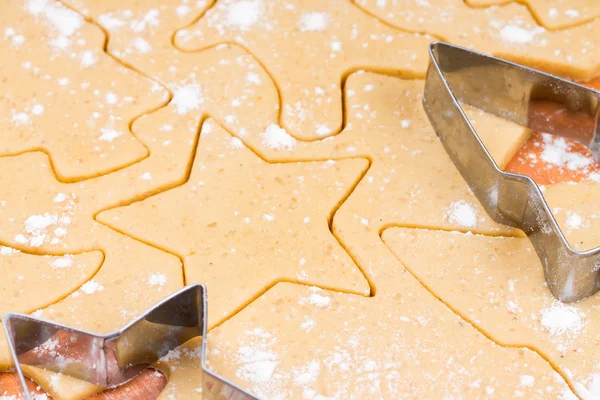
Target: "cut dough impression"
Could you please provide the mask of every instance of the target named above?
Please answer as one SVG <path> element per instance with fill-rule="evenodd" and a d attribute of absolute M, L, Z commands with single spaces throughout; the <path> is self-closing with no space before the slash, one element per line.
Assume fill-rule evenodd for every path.
<path fill-rule="evenodd" d="M 76 290 L 92 277 L 101 265 L 103 258 L 102 252 L 96 251 L 81 254 L 58 256 L 42 256 L 23 253 L 10 247 L 0 246 L 0 270 L 2 274 L 2 280 L 0 280 L 0 317 L 8 312 L 29 313 L 47 306 L 65 297 Z"/>
<path fill-rule="evenodd" d="M 319 158 L 331 153 L 337 157 L 350 155 L 367 157 L 372 160 L 372 166 L 351 196 L 342 206 L 334 220 L 334 230 L 341 227 L 340 218 L 353 225 L 354 230 L 362 231 L 366 229 L 376 231 L 386 224 L 397 224 L 426 227 L 434 229 L 453 229 L 492 234 L 519 234 L 515 230 L 493 222 L 472 193 L 446 153 L 436 134 L 430 125 L 421 103 L 423 81 L 399 79 L 371 73 L 356 73 L 347 78 L 346 97 L 347 126 L 339 135 L 325 140 L 318 146 L 300 142 L 295 145 L 294 154 Z M 467 112 L 480 136 L 502 168 L 530 134 L 527 129 L 473 109 Z"/>
<path fill-rule="evenodd" d="M 491 342 L 422 289 L 422 293 L 400 292 L 393 296 L 379 295 L 369 299 L 281 282 L 240 313 L 211 332 L 209 339 L 209 367 L 263 398 L 337 398 L 342 399 L 409 398 L 517 398 L 555 398 L 563 394 L 571 394 L 565 383 L 542 358 L 527 349 L 503 348 Z"/>
<path fill-rule="evenodd" d="M 219 0 L 191 27 L 179 31 L 175 37 L 175 44 L 186 50 L 198 50 L 226 42 L 238 43 L 259 59 L 274 79 L 281 93 L 283 109 L 281 119 L 282 126 L 295 137 L 310 140 L 326 137 L 339 132 L 343 121 L 342 112 L 341 83 L 348 73 L 361 68 L 371 68 L 392 73 L 413 76 L 424 76 L 427 64 L 427 45 L 431 38 L 399 32 L 366 15 L 354 5 L 346 1 L 287 1 L 285 5 L 261 0 Z"/>
<path fill-rule="evenodd" d="M 104 252 L 104 261 L 99 271 L 76 291 L 60 301 L 36 313 L 41 317 L 99 333 L 104 333 L 119 328 L 150 306 L 182 286 L 183 282 L 181 262 L 176 257 L 117 233 L 95 222 L 92 217 L 96 211 L 95 192 L 87 190 L 85 184 L 64 184 L 57 181 L 50 168 L 47 156 L 41 153 L 29 153 L 18 156 L 0 158 L 0 187 L 11 187 L 10 191 L 5 192 L 0 207 L 0 241 L 20 250 L 50 254 L 56 253 L 69 254 L 98 250 Z M 49 378 L 48 381 L 36 381 L 57 398 L 77 398 L 75 387 L 60 385 L 64 393 L 57 392 L 56 378 Z M 0 337 L 0 366 L 10 368 L 10 358 L 3 333 Z M 60 288 L 66 293 L 73 287 L 60 284 Z M 112 191 L 118 192 L 120 186 Z M 85 390 L 82 395 L 90 393 Z"/>
<path fill-rule="evenodd" d="M 599 397 L 598 380 L 600 369 L 595 357 L 600 331 L 599 315 L 597 310 L 600 305 L 598 295 L 576 304 L 564 304 L 557 301 L 546 288 L 542 265 L 527 238 L 498 238 L 449 232 L 431 231 L 403 228 L 390 228 L 383 233 L 383 239 L 404 265 L 437 296 L 461 315 L 499 342 L 509 345 L 527 346 L 540 352 L 571 382 L 578 395 L 585 399 L 593 399 Z"/>
<path fill-rule="evenodd" d="M 542 26 L 551 30 L 556 29 L 562 29 L 581 24 L 590 21 L 600 15 L 600 3 L 595 0 L 465 0 L 466 3 L 472 6 L 488 6 L 508 3 L 511 1 L 517 1 L 527 6 L 535 18 L 539 21 Z"/>
<path fill-rule="evenodd" d="M 311 283 L 367 295 L 369 287 L 359 269 L 331 234 L 328 221 L 337 206 L 349 193 L 368 165 L 364 159 L 306 163 L 267 164 L 244 146 L 240 140 L 230 135 L 211 120 L 204 123 L 190 178 L 184 185 L 125 207 L 105 211 L 98 215 L 98 220 L 136 238 L 179 255 L 183 258 L 187 283 L 202 282 L 207 284 L 210 308 L 210 326 L 219 323 L 277 281 L 286 280 Z"/>
<path fill-rule="evenodd" d="M 108 52 L 124 62 L 154 78 L 169 88 L 173 94 L 172 113 L 161 109 L 160 126 L 168 132 L 151 135 L 152 142 L 143 141 L 155 153 L 160 150 L 151 148 L 153 142 L 169 144 L 178 140 L 176 125 L 185 125 L 182 115 L 195 120 L 195 127 L 199 127 L 199 121 L 210 115 L 245 143 L 269 160 L 287 160 L 295 140 L 278 125 L 279 111 L 279 92 L 267 73 L 253 57 L 236 44 L 222 44 L 196 52 L 182 52 L 171 45 L 171 37 L 177 29 L 192 21 L 207 5 L 201 2 L 183 3 L 177 0 L 168 1 L 156 0 L 140 2 L 136 0 L 111 0 L 102 2 L 90 0 L 67 0 L 71 5 L 94 20 L 109 32 Z M 142 133 L 136 120 L 133 130 L 141 139 Z M 145 122 L 150 126 L 157 123 L 152 119 Z M 172 165 L 173 160 L 164 160 Z"/>
<path fill-rule="evenodd" d="M 549 31 L 539 25 L 524 5 L 512 3 L 503 6 L 483 8 L 471 8 L 461 0 L 431 0 L 423 1 L 403 0 L 383 2 L 376 0 L 355 0 L 358 4 L 368 12 L 400 29 L 431 34 L 453 43 L 489 53 L 553 73 L 579 80 L 590 80 L 600 72 L 600 52 L 596 39 L 600 33 L 600 18 L 582 25 L 557 31 Z"/>
<path fill-rule="evenodd" d="M 163 104 L 167 99 L 167 93 L 148 79 L 121 65 L 103 52 L 104 35 L 98 28 L 88 23 L 78 14 L 53 0 L 24 2 L 11 0 L 4 3 L 0 19 L 4 32 L 4 40 L 0 40 L 0 57 L 5 60 L 0 77 L 4 102 L 0 102 L 0 155 L 14 154 L 42 149 L 49 154 L 58 178 L 65 181 L 80 180 L 122 168 L 147 156 L 149 151 L 130 132 L 129 125 L 134 118 Z"/>

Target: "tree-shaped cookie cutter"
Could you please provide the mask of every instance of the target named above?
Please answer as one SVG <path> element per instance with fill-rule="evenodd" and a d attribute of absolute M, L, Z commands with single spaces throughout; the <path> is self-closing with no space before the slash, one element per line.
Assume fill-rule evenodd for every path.
<path fill-rule="evenodd" d="M 203 398 L 211 400 L 257 400 L 254 396 L 228 380 L 211 371 L 206 364 L 207 328 L 207 301 L 206 288 L 201 284 L 193 284 L 183 288 L 151 307 L 121 329 L 104 335 L 97 334 L 23 314 L 8 313 L 3 316 L 3 324 L 16 369 L 23 389 L 24 399 L 31 400 L 22 366 L 40 368 L 59 373 L 105 387 L 114 387 L 126 382 L 173 349 L 198 336 L 202 336 L 201 353 L 201 367 L 203 371 Z"/>
<path fill-rule="evenodd" d="M 521 229 L 530 239 L 542 263 L 547 284 L 554 296 L 565 302 L 577 301 L 590 296 L 599 290 L 600 247 L 584 251 L 575 251 L 567 241 L 536 183 L 527 176 L 505 172 L 500 170 L 474 129 L 461 106 L 463 103 L 533 129 L 576 140 L 589 147 L 596 161 L 600 161 L 600 139 L 598 121 L 600 107 L 600 92 L 536 70 L 494 57 L 442 42 L 430 44 L 430 64 L 428 69 L 423 98 L 424 108 L 433 127 L 453 162 L 489 215 L 497 222 Z M 577 116 L 582 121 L 578 129 L 553 124 L 551 120 L 541 120 L 535 110 L 549 105 L 558 111 Z"/>

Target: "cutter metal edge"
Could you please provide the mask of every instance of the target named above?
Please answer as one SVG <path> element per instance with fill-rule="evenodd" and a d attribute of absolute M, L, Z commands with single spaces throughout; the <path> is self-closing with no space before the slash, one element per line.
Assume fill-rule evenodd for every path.
<path fill-rule="evenodd" d="M 66 351 L 62 352 L 58 349 L 53 349 L 50 359 L 44 359 L 43 365 L 32 365 L 58 372 L 102 386 L 113 387 L 126 382 L 173 349 L 193 338 L 199 336 L 203 338 L 201 346 L 201 366 L 203 373 L 203 399 L 259 400 L 254 396 L 232 382 L 211 371 L 207 366 L 206 358 L 208 313 L 206 287 L 202 284 L 191 284 L 168 296 L 148 309 L 122 328 L 102 335 L 19 313 L 8 313 L 3 316 L 3 326 L 7 337 L 10 350 L 26 400 L 32 400 L 21 365 L 29 356 L 58 334 L 66 334 L 71 341 L 77 341 L 79 345 L 84 345 L 84 354 L 89 355 L 88 359 L 70 359 Z"/>
<path fill-rule="evenodd" d="M 491 218 L 500 223 L 521 229 L 530 239 L 543 265 L 547 285 L 554 296 L 565 302 L 581 301 L 600 290 L 600 246 L 584 251 L 575 251 L 567 241 L 536 183 L 527 176 L 505 172 L 499 168 L 477 134 L 461 106 L 461 102 L 524 126 L 540 130 L 539 121 L 533 125 L 530 112 L 544 102 L 550 102 L 569 112 L 576 112 L 589 118 L 588 130 L 574 138 L 590 148 L 596 161 L 600 161 L 600 137 L 598 123 L 600 112 L 600 92 L 546 73 L 495 57 L 443 42 L 433 42 L 429 47 L 430 60 L 423 96 L 423 106 L 432 125 L 451 159 Z M 549 122 L 543 131 L 565 137 L 573 138 L 573 132 L 559 129 Z"/>

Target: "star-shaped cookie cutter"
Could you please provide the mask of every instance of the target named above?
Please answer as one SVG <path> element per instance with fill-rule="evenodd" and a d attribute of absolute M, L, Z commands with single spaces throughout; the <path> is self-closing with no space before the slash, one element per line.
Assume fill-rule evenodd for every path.
<path fill-rule="evenodd" d="M 547 284 L 554 296 L 565 302 L 570 302 L 585 299 L 600 290 L 600 247 L 584 251 L 576 251 L 569 244 L 546 202 L 538 185 L 530 177 L 501 171 L 478 136 L 460 104 L 464 103 L 529 128 L 576 140 L 590 148 L 596 162 L 600 161 L 600 137 L 598 123 L 600 108 L 600 92 L 524 66 L 443 42 L 435 42 L 430 45 L 430 64 L 428 69 L 423 98 L 423 105 L 433 127 L 453 162 L 491 218 L 500 223 L 521 229 L 530 239 L 542 263 Z M 561 112 L 577 115 L 583 122 L 580 129 L 553 124 L 553 120 L 541 120 L 535 117 L 535 110 L 549 105 Z"/>
<path fill-rule="evenodd" d="M 205 285 L 193 284 L 181 289 L 148 309 L 121 329 L 101 335 L 19 313 L 8 313 L 3 316 L 3 323 L 11 353 L 26 400 L 31 400 L 22 366 L 42 368 L 109 388 L 123 384 L 173 349 L 198 336 L 203 338 L 201 346 L 201 367 L 203 371 L 203 399 L 256 400 L 258 399 L 230 381 L 211 371 L 206 364 L 207 328 L 207 298 Z"/>

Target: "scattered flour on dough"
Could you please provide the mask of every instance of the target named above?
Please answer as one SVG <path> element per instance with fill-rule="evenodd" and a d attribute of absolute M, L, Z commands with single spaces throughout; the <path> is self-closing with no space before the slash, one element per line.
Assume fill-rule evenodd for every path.
<path fill-rule="evenodd" d="M 265 132 L 261 134 L 262 139 L 262 143 L 266 146 L 273 149 L 280 149 L 289 150 L 293 148 L 296 144 L 296 140 L 290 135 L 282 128 L 275 124 L 270 124 L 267 128 Z"/>
<path fill-rule="evenodd" d="M 0 247 L 0 255 L 5 256 L 9 256 L 15 253 L 19 253 L 20 251 L 9 247 L 1 246 Z"/>
<path fill-rule="evenodd" d="M 243 30 L 243 31 L 247 30 L 259 21 L 264 11 L 264 5 L 262 0 L 241 0 L 243 1 L 231 2 L 228 5 L 226 17 L 227 26 L 233 29 Z"/>
<path fill-rule="evenodd" d="M 163 273 L 162 274 L 158 273 L 154 273 L 152 274 L 151 274 L 148 280 L 148 284 L 152 287 L 158 285 L 160 289 L 161 288 L 166 284 L 167 280 L 167 276 Z"/>
<path fill-rule="evenodd" d="M 500 36 L 503 41 L 514 44 L 525 44 L 530 42 L 534 40 L 536 34 L 545 29 L 540 28 L 533 30 L 528 30 L 518 26 L 514 25 L 507 25 L 502 28 L 500 32 Z"/>
<path fill-rule="evenodd" d="M 462 227 L 467 228 L 474 228 L 477 224 L 477 214 L 473 207 L 464 200 L 458 200 L 460 201 L 453 202 L 446 213 L 446 216 L 449 222 L 458 224 Z"/>
<path fill-rule="evenodd" d="M 37 17 L 41 16 L 45 22 L 53 28 L 57 35 L 52 39 L 51 44 L 54 48 L 61 49 L 65 49 L 69 47 L 71 43 L 70 37 L 74 34 L 85 24 L 82 16 L 57 2 L 46 0 L 28 0 L 27 7 L 28 12 Z"/>
<path fill-rule="evenodd" d="M 329 14 L 322 12 L 312 12 L 301 15 L 298 22 L 298 28 L 303 32 L 321 32 L 326 30 L 329 24 Z"/>
<path fill-rule="evenodd" d="M 585 325 L 582 316 L 576 307 L 567 305 L 556 300 L 550 307 L 541 310 L 541 325 L 553 335 L 571 337 L 578 335 Z"/>
<path fill-rule="evenodd" d="M 121 134 L 121 133 L 111 128 L 101 128 L 100 130 L 101 134 L 99 138 L 99 140 L 105 141 L 107 142 L 111 142 L 115 139 L 122 135 Z"/>
<path fill-rule="evenodd" d="M 92 280 L 90 280 L 83 284 L 80 289 L 83 293 L 87 294 L 91 294 L 104 290 L 104 286 L 101 284 Z"/>
<path fill-rule="evenodd" d="M 583 218 L 578 214 L 574 212 L 568 211 L 567 214 L 568 215 L 565 223 L 567 228 L 573 230 L 580 229 L 583 225 Z"/>
<path fill-rule="evenodd" d="M 260 327 L 244 332 L 243 339 L 245 343 L 238 348 L 237 357 L 240 365 L 235 374 L 242 379 L 255 383 L 265 383 L 269 381 L 279 363 L 278 356 L 271 348 L 275 341 L 272 335 Z"/>
<path fill-rule="evenodd" d="M 175 106 L 178 113 L 182 115 L 194 110 L 198 110 L 200 106 L 204 103 L 204 98 L 202 94 L 202 87 L 198 84 L 185 85 L 187 86 L 180 87 L 174 90 L 174 95 L 172 101 L 173 105 Z"/>
<path fill-rule="evenodd" d="M 63 268 L 68 268 L 72 266 L 74 258 L 72 255 L 67 255 L 60 257 L 56 258 L 52 261 L 50 265 L 54 268 L 62 269 Z"/>

